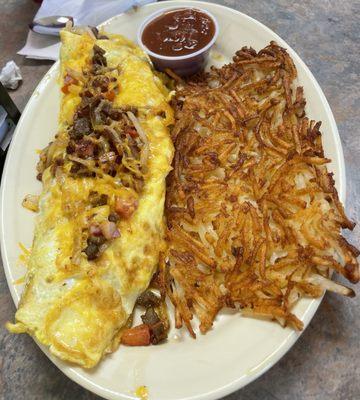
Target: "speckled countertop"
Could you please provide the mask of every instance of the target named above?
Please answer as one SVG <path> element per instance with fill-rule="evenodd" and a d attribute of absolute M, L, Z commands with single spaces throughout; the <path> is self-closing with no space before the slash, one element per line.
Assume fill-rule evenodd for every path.
<path fill-rule="evenodd" d="M 360 66 L 360 0 L 304 0 L 297 2 L 282 0 L 224 0 L 217 2 L 239 10 L 260 21 L 275 31 L 291 45 L 310 68 L 325 93 L 336 119 L 345 153 L 347 182 L 347 214 L 354 220 L 360 221 Z M 227 400 L 276 400 L 321 399 L 356 400 L 360 398 L 360 295 L 354 299 L 345 299 L 332 294 L 327 294 L 310 325 L 295 345 L 280 362 L 264 375 L 243 389 L 225 398 Z M 53 400 L 67 399 L 88 400 L 101 399 L 71 381 L 54 366 L 27 335 L 9 335 L 3 327 L 6 321 L 13 318 L 15 310 L 2 268 L 0 268 L 0 399 Z M 20 67 L 24 78 L 22 86 L 10 95 L 22 111 L 35 87 L 52 63 L 44 61 L 27 60 L 15 54 L 25 42 L 28 24 L 39 7 L 31 0 L 0 0 L 0 67 L 13 58 Z M 352 243 L 360 247 L 360 228 L 358 225 L 351 236 Z"/>

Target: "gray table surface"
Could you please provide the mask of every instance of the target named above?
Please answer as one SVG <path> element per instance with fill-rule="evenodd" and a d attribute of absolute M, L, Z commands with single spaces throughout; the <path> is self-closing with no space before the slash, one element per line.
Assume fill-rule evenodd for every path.
<path fill-rule="evenodd" d="M 275 31 L 291 45 L 310 68 L 325 93 L 336 119 L 345 153 L 347 182 L 347 213 L 354 220 L 360 222 L 360 131 L 360 115 L 359 111 L 360 93 L 360 26 L 359 22 L 360 4 L 359 0 L 304 0 L 297 2 L 282 0 L 225 0 L 217 2 L 239 10 L 260 21 Z M 354 400 L 360 398 L 360 296 L 349 300 L 332 294 L 327 294 L 310 325 L 295 345 L 280 362 L 264 375 L 243 389 L 226 397 L 225 400 L 325 399 Z M 0 399 L 12 400 L 23 399 L 59 400 L 64 399 L 92 400 L 100 398 L 77 385 L 64 376 L 46 357 L 27 335 L 9 335 L 3 326 L 7 320 L 12 320 L 15 310 L 2 268 L 0 268 Z M 32 0 L 0 0 L 0 68 L 10 59 L 14 59 L 21 69 L 24 80 L 20 88 L 12 92 L 11 96 L 19 108 L 23 109 L 36 85 L 51 65 L 51 62 L 28 60 L 15 54 L 26 41 L 27 25 L 32 19 L 38 7 Z M 360 246 L 360 228 L 356 227 L 351 237 L 352 244 Z"/>

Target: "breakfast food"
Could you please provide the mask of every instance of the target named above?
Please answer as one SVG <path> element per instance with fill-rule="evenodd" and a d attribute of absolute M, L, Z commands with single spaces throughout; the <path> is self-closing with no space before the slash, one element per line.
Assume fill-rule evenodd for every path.
<path fill-rule="evenodd" d="M 346 216 L 335 187 L 332 174 L 327 172 L 326 165 L 330 160 L 325 157 L 322 145 L 319 122 L 309 120 L 305 113 L 305 101 L 302 87 L 293 87 L 297 74 L 294 64 L 285 49 L 273 42 L 259 52 L 245 47 L 236 53 L 231 64 L 191 78 L 186 82 L 179 80 L 174 105 L 176 122 L 171 134 L 175 147 L 173 170 L 168 177 L 166 208 L 169 248 L 162 260 L 161 271 L 164 288 L 175 307 L 175 319 L 177 328 L 185 324 L 191 334 L 195 337 L 192 321 L 196 315 L 202 334 L 210 329 L 219 310 L 225 307 L 238 308 L 244 316 L 257 316 L 275 319 L 284 326 L 302 329 L 303 324 L 291 310 L 301 297 L 320 297 L 326 289 L 348 296 L 354 295 L 352 290 L 329 279 L 334 270 L 355 284 L 359 279 L 358 250 L 348 243 L 340 232 L 341 228 L 353 229 L 354 225 Z"/>
<path fill-rule="evenodd" d="M 319 297 L 327 289 L 348 296 L 355 295 L 352 290 L 330 279 L 333 270 L 355 283 L 359 280 L 358 251 L 341 236 L 340 228 L 351 229 L 355 226 L 346 216 L 338 197 L 322 146 L 319 123 L 306 118 L 303 88 L 294 86 L 296 69 L 288 53 L 273 42 L 259 53 L 248 47 L 237 52 L 232 63 L 191 77 L 184 81 L 169 70 L 169 75 L 175 79 L 176 93 L 170 106 L 171 94 L 153 69 L 146 55 L 123 37 L 84 28 L 62 31 L 61 68 L 60 79 L 62 96 L 58 131 L 54 140 L 41 152 L 37 170 L 43 189 L 41 197 L 27 196 L 22 205 L 38 213 L 32 249 L 29 255 L 25 289 L 13 324 L 6 325 L 14 333 L 27 332 L 61 358 L 88 368 L 95 366 L 105 354 L 115 350 L 120 343 L 131 346 L 157 344 L 165 339 L 169 328 L 165 299 L 167 295 L 175 307 L 175 325 L 178 329 L 184 324 L 195 338 L 194 317 L 199 321 L 200 332 L 205 333 L 210 329 L 217 314 L 224 307 L 238 308 L 243 315 L 276 319 L 281 325 L 301 329 L 303 325 L 292 310 L 301 297 Z M 164 221 L 165 178 L 171 168 L 173 148 L 168 130 L 171 125 L 175 149 L 173 169 L 168 178 L 165 213 L 167 220 L 167 246 Z M 142 324 L 132 327 L 134 306 L 143 307 Z"/>
<path fill-rule="evenodd" d="M 38 204 L 34 197 L 26 197 L 24 205 L 34 210 L 39 209 L 26 278 L 26 285 L 15 317 L 16 323 L 7 326 L 14 333 L 28 332 L 57 356 L 88 368 L 96 365 L 105 353 L 113 351 L 118 346 L 123 329 L 131 325 L 131 317 L 137 297 L 146 290 L 158 264 L 159 252 L 164 249 L 164 231 L 163 210 L 165 194 L 165 178 L 170 169 L 173 148 L 167 127 L 173 120 L 168 91 L 154 72 L 146 55 L 132 43 L 120 36 L 100 33 L 96 30 L 85 29 L 81 31 L 64 30 L 61 34 L 62 41 L 60 81 L 62 94 L 58 133 L 48 147 L 41 152 L 37 178 L 43 182 L 43 188 Z"/>

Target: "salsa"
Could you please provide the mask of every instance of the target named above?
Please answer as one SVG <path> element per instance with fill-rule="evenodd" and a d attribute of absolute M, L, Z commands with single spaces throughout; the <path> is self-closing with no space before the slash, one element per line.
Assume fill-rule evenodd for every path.
<path fill-rule="evenodd" d="M 212 18 L 199 10 L 190 8 L 179 9 L 166 12 L 153 20 L 146 26 L 142 34 L 142 42 L 149 50 L 155 53 L 166 56 L 179 56 L 191 54 L 205 47 L 212 39 L 215 33 L 215 24 Z"/>

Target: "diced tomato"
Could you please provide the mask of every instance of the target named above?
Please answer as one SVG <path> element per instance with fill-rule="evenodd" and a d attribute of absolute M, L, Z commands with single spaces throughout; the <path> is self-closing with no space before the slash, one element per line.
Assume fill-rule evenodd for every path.
<path fill-rule="evenodd" d="M 123 333 L 121 339 L 121 343 L 125 345 L 132 346 L 146 346 L 150 345 L 151 341 L 151 337 L 150 330 L 149 326 L 146 324 L 142 324 L 137 326 L 130 329 L 126 329 Z"/>
<path fill-rule="evenodd" d="M 64 94 L 68 94 L 69 92 L 69 87 L 70 85 L 74 85 L 78 83 L 78 80 L 72 77 L 71 75 L 67 74 L 64 77 L 64 84 L 61 90 Z"/>
<path fill-rule="evenodd" d="M 110 101 L 113 101 L 115 97 L 115 92 L 113 90 L 109 90 L 111 91 L 106 92 L 104 96 Z"/>
<path fill-rule="evenodd" d="M 138 206 L 138 202 L 136 199 L 132 198 L 127 199 L 123 198 L 117 196 L 115 199 L 115 212 L 121 217 L 125 219 L 126 219 L 130 218 L 133 213 L 134 213 Z"/>
<path fill-rule="evenodd" d="M 127 128 L 126 133 L 127 134 L 128 134 L 133 138 L 134 138 L 138 137 L 138 133 L 135 128 Z"/>
<path fill-rule="evenodd" d="M 64 85 L 61 89 L 61 90 L 64 94 L 68 94 L 69 92 L 69 86 L 71 85 Z"/>

